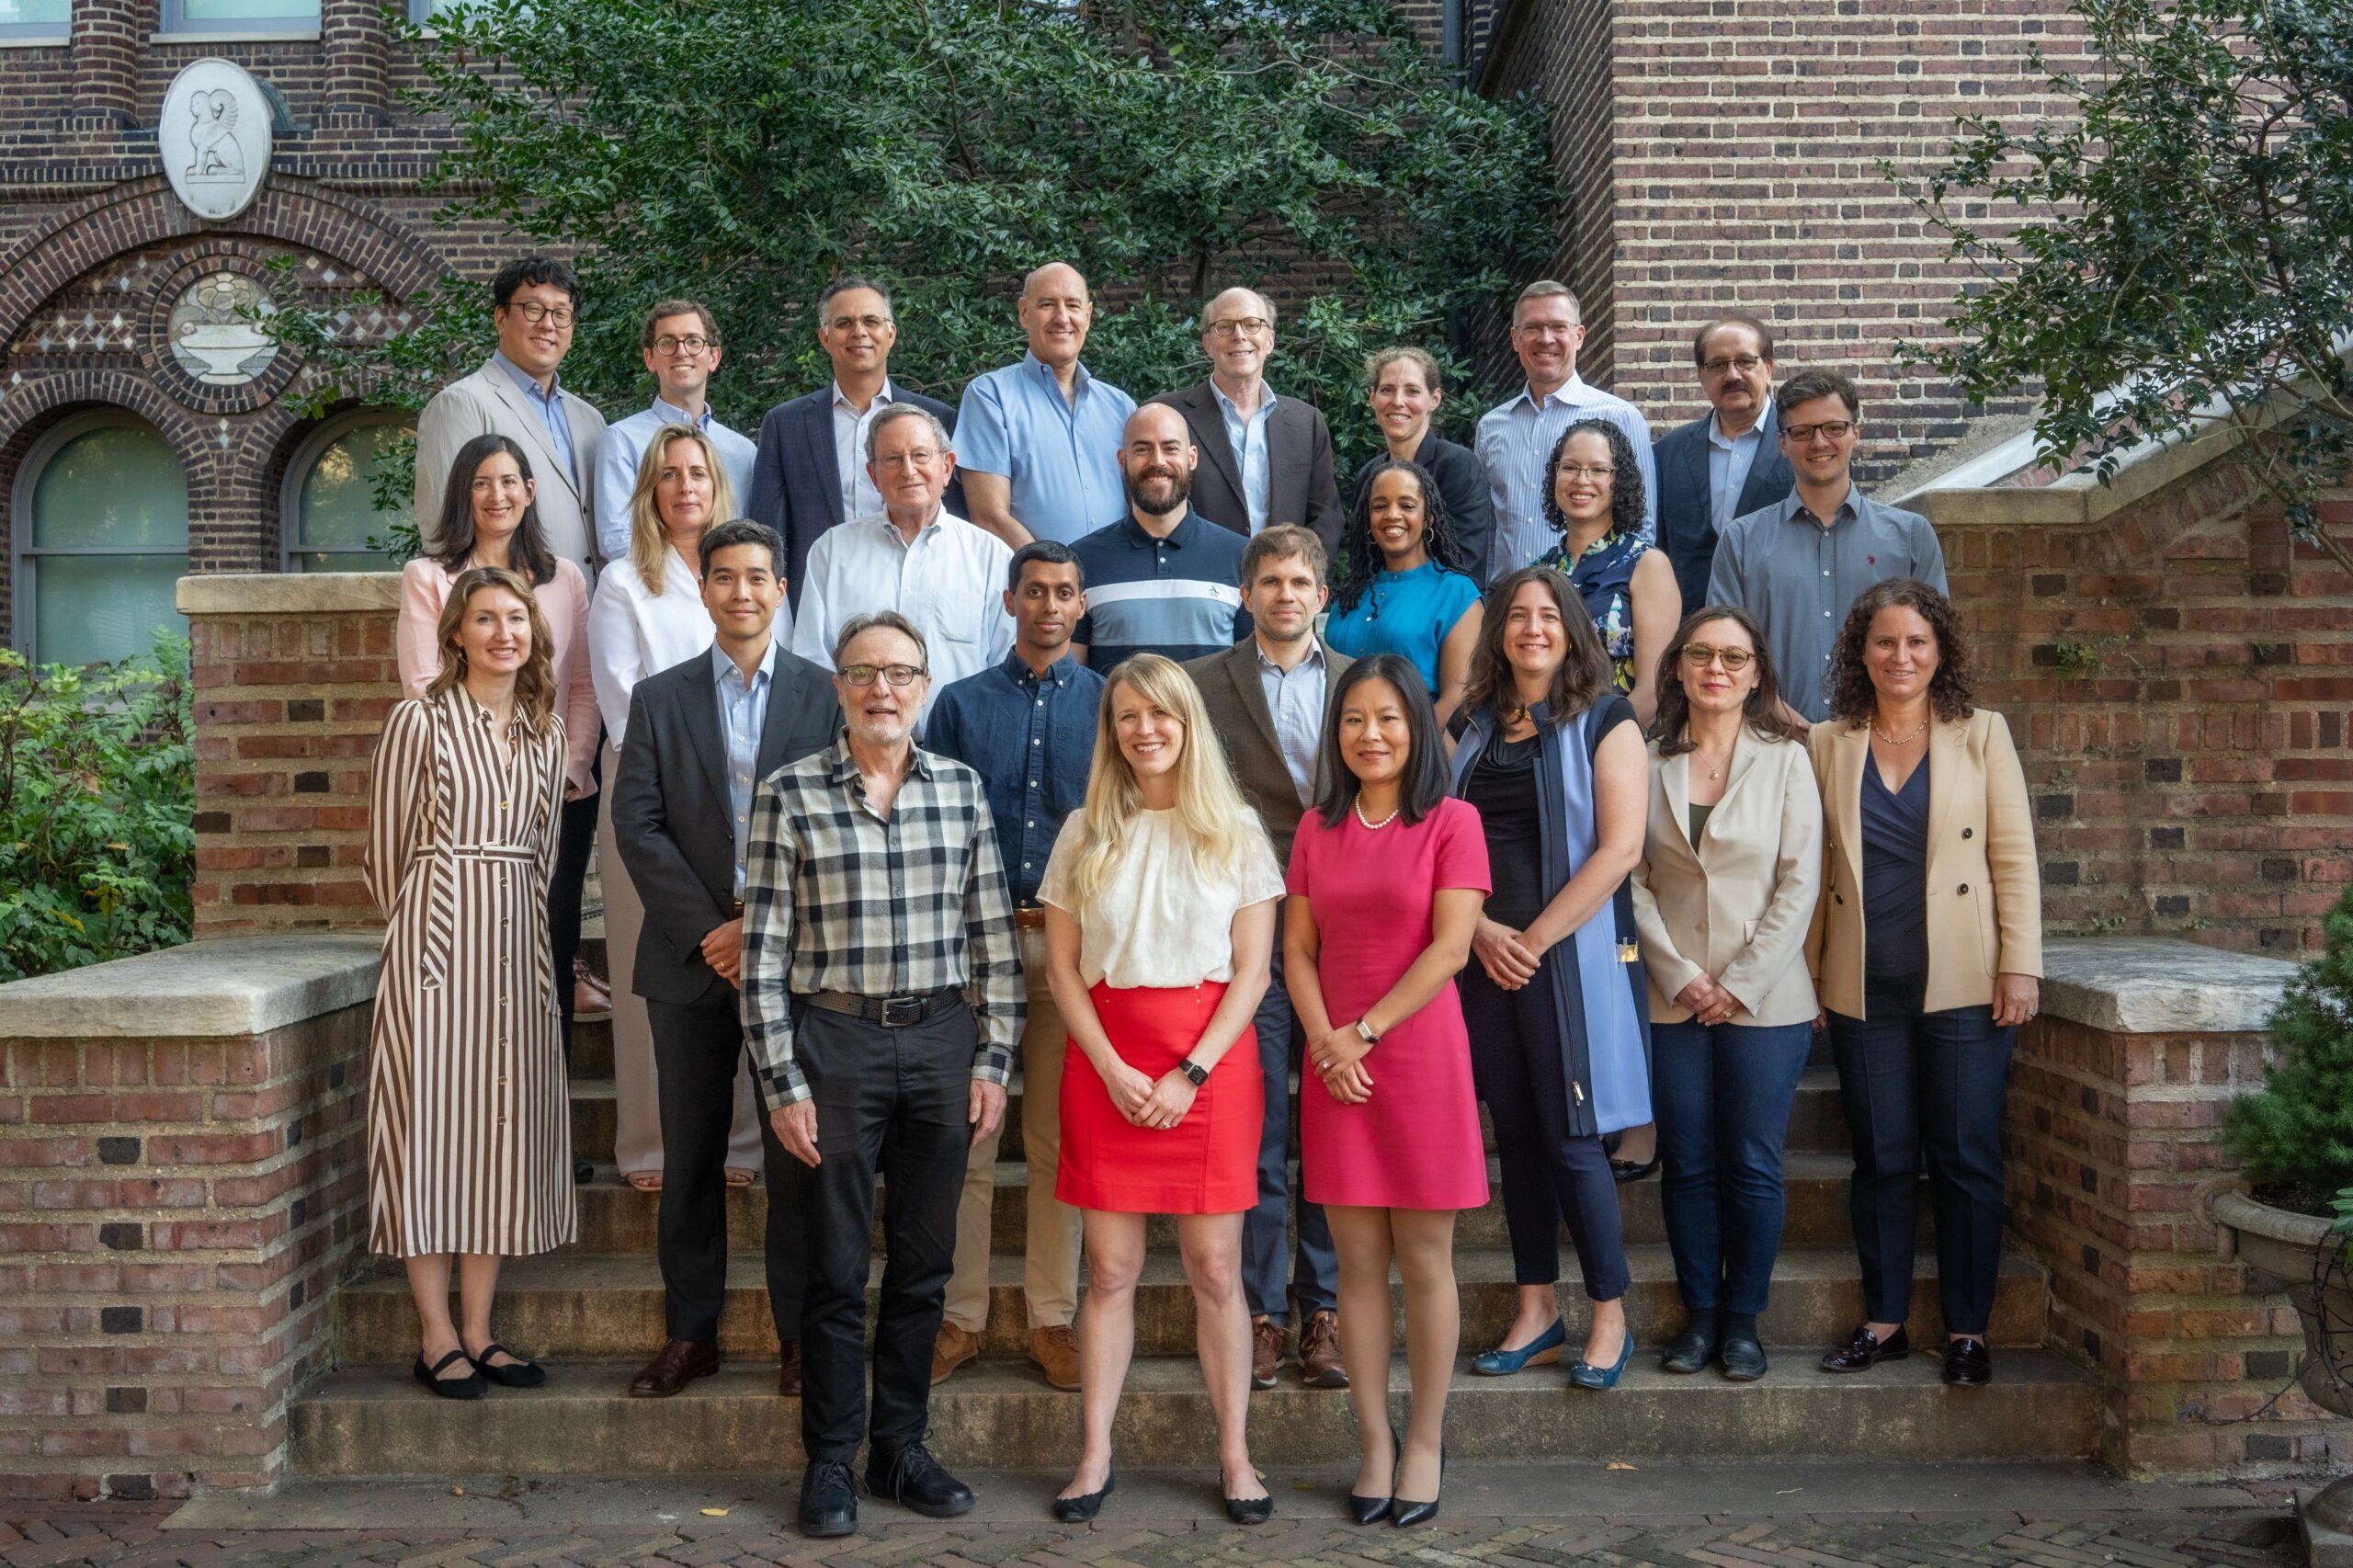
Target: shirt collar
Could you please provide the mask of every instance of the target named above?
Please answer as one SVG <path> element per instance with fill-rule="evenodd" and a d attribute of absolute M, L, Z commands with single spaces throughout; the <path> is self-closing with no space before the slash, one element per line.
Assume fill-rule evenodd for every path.
<path fill-rule="evenodd" d="M 932 518 L 919 529 L 915 540 L 906 540 L 886 509 L 871 515 L 870 523 L 891 540 L 904 548 L 910 548 L 926 536 L 938 531 L 949 515 L 945 509 L 944 499 L 936 507 Z"/>
<path fill-rule="evenodd" d="M 1022 363 L 1025 368 L 1030 368 L 1051 384 L 1057 397 L 1061 396 L 1059 381 L 1051 368 L 1045 366 L 1033 351 L 1025 351 Z M 1082 360 L 1075 365 L 1073 395 L 1074 399 L 1084 395 L 1091 380 L 1091 374 Z"/>
<path fill-rule="evenodd" d="M 715 681 L 724 686 L 732 673 L 741 681 L 740 667 L 719 642 L 715 641 L 710 650 Z M 751 684 L 756 685 L 760 680 L 772 678 L 775 669 L 777 654 L 777 640 L 772 631 L 761 661 Z"/>
<path fill-rule="evenodd" d="M 1279 397 L 1272 386 L 1261 381 L 1261 399 L 1257 409 L 1248 419 L 1253 421 L 1268 417 Z M 1224 411 L 1238 420 L 1244 418 L 1237 404 L 1222 390 L 1212 378 L 1208 383 L 1215 398 Z"/>
<path fill-rule="evenodd" d="M 1033 682 L 1050 682 L 1057 687 L 1067 687 L 1078 667 L 1075 656 L 1067 652 L 1052 663 L 1041 676 L 1033 671 L 1017 652 L 1009 652 L 999 667 L 1018 686 Z"/>
<path fill-rule="evenodd" d="M 857 415 L 858 412 L 835 381 L 830 383 L 832 395 L 831 406 L 846 409 Z M 876 394 L 867 412 L 870 414 L 876 407 L 895 402 L 893 387 L 886 376 L 885 381 Z"/>
<path fill-rule="evenodd" d="M 1763 435 L 1773 417 L 1773 402 L 1768 396 L 1756 421 L 1738 437 L 1726 437 L 1720 431 L 1720 416 L 1711 412 L 1707 421 L 1706 435 L 1710 445 L 1723 449 L 1732 449 L 1741 442 L 1754 440 L 1761 442 Z"/>
<path fill-rule="evenodd" d="M 684 410 L 657 395 L 651 403 L 651 410 L 662 422 L 688 425 L 699 429 L 708 429 L 713 422 L 713 415 L 708 406 L 700 416 L 690 415 Z"/>
<path fill-rule="evenodd" d="M 1279 676 L 1286 676 L 1305 667 L 1327 668 L 1322 640 L 1310 632 L 1310 651 L 1291 671 L 1286 671 L 1268 658 L 1262 644 L 1254 637 L 1253 643 L 1259 667 L 1266 671 L 1271 671 Z"/>
<path fill-rule="evenodd" d="M 1850 476 L 1847 494 L 1828 523 L 1834 528 L 1842 517 L 1861 518 L 1863 506 L 1869 505 Z M 1785 522 L 1794 521 L 1802 515 L 1810 518 L 1813 516 L 1802 500 L 1794 488 L 1780 504 L 1780 516 Z"/>
<path fill-rule="evenodd" d="M 1542 399 L 1538 398 L 1529 384 L 1524 381 L 1519 398 L 1514 402 L 1524 402 L 1540 413 L 1546 403 L 1553 403 L 1567 406 L 1581 406 L 1585 396 L 1589 390 L 1578 372 L 1574 371 L 1564 383 Z"/>
<path fill-rule="evenodd" d="M 854 783 L 861 776 L 850 754 L 847 733 L 846 728 L 837 738 L 833 748 L 831 775 L 833 782 L 838 785 Z M 911 746 L 910 775 L 932 778 L 931 756 L 918 745 Z"/>
<path fill-rule="evenodd" d="M 562 391 L 559 375 L 551 375 L 548 392 L 543 392 L 536 380 L 518 367 L 500 350 L 494 350 L 491 360 L 501 369 L 528 398 L 541 403 L 553 403 L 561 397 Z"/>
<path fill-rule="evenodd" d="M 1198 516 L 1188 505 L 1185 515 L 1165 539 L 1156 538 L 1146 530 L 1136 519 L 1131 506 L 1122 517 L 1121 521 L 1127 539 L 1133 547 L 1147 548 L 1163 545 L 1171 548 L 1182 549 L 1193 540 Z"/>

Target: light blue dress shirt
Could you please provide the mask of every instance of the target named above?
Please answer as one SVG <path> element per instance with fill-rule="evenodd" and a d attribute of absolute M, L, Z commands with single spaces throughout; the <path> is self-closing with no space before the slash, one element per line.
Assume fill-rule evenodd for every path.
<path fill-rule="evenodd" d="M 1221 410 L 1229 446 L 1238 465 L 1253 536 L 1267 527 L 1270 475 L 1268 429 L 1277 394 L 1262 383 L 1260 401 L 1255 413 L 1245 421 L 1237 405 L 1211 380 L 1211 388 Z"/>
<path fill-rule="evenodd" d="M 1324 716 L 1328 670 L 1321 640 L 1311 636 L 1307 656 L 1287 672 L 1268 659 L 1261 646 L 1256 659 L 1260 681 L 1273 721 L 1279 753 L 1303 807 L 1312 803 L 1314 771 Z"/>
<path fill-rule="evenodd" d="M 551 443 L 568 471 L 577 477 L 575 448 L 562 401 L 560 380 L 552 375 L 544 392 L 539 382 L 501 352 L 494 350 L 491 359 L 507 375 L 538 414 Z"/>
<path fill-rule="evenodd" d="M 608 426 L 598 449 L 595 490 L 598 551 L 604 561 L 624 559 L 630 551 L 631 520 L 631 499 L 644 452 L 655 432 L 667 424 L 690 425 L 706 434 L 733 490 L 733 509 L 730 516 L 712 518 L 720 523 L 745 514 L 757 451 L 756 443 L 717 421 L 707 408 L 699 420 L 657 396 L 648 408 Z"/>
<path fill-rule="evenodd" d="M 1768 397 L 1756 422 L 1738 437 L 1725 437 L 1716 418 L 1709 420 L 1707 432 L 1711 522 L 1720 536 L 1734 517 L 1739 497 L 1761 446 L 1764 431 L 1773 415 L 1773 402 Z"/>
<path fill-rule="evenodd" d="M 736 662 L 715 641 L 710 649 L 722 733 L 727 754 L 728 785 L 734 846 L 733 893 L 740 900 L 745 894 L 749 821 L 756 784 L 757 756 L 764 732 L 777 652 L 777 642 L 771 636 L 758 669 L 747 685 Z"/>
<path fill-rule="evenodd" d="M 1573 377 L 1539 403 L 1525 385 L 1518 394 L 1483 416 L 1476 430 L 1476 452 L 1488 473 L 1496 520 L 1491 565 L 1497 577 L 1529 564 L 1557 541 L 1557 534 L 1544 516 L 1542 493 L 1546 464 L 1564 430 L 1587 417 L 1613 423 L 1625 434 L 1633 449 L 1643 489 L 1643 540 L 1655 542 L 1657 488 L 1651 434 L 1645 418 L 1632 404 Z"/>
<path fill-rule="evenodd" d="M 1019 362 L 975 378 L 963 392 L 955 430 L 956 455 L 961 468 L 1008 478 L 1012 515 L 1037 538 L 1070 544 L 1120 517 L 1126 506 L 1117 456 L 1135 402 L 1126 392 L 1093 378 L 1082 363 L 1076 369 L 1074 398 L 1066 403 L 1052 369 L 1027 352 Z"/>

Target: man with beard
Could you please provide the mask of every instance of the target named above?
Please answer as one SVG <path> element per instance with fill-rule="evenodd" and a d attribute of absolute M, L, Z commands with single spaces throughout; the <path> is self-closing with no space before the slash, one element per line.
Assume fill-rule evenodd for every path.
<path fill-rule="evenodd" d="M 970 1149 L 996 1133 L 1027 1006 L 1013 915 L 983 782 L 968 766 L 916 749 L 912 738 L 930 676 L 924 635 L 902 614 L 887 611 L 848 619 L 830 651 L 847 729 L 834 744 L 768 776 L 756 794 L 745 881 L 740 983 L 743 1020 L 779 1141 L 807 1169 L 799 1198 L 807 1258 L 802 1315 L 804 1474 L 797 1509 L 802 1532 L 824 1538 L 854 1532 L 858 1510 L 850 1464 L 868 1440 L 867 1492 L 935 1518 L 969 1512 L 975 1496 L 926 1449 L 931 1356 L 952 1264 L 955 1216 Z M 865 1327 L 878 1173 L 891 1173 L 869 1411 Z"/>
<path fill-rule="evenodd" d="M 1119 461 L 1129 506 L 1128 516 L 1079 540 L 1071 547 L 1082 568 L 1088 607 L 1074 638 L 1074 648 L 1090 667 L 1107 674 L 1131 654 L 1153 652 L 1180 662 L 1219 653 L 1252 633 L 1239 587 L 1245 537 L 1202 518 L 1188 504 L 1199 450 L 1179 411 L 1154 403 L 1139 409 L 1126 420 Z"/>

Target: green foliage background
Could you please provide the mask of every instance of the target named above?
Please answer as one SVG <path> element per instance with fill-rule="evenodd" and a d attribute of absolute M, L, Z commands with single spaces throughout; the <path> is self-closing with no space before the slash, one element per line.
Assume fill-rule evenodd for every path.
<path fill-rule="evenodd" d="M 2324 920 L 2324 949 L 2303 964 L 2268 1022 L 2274 1058 L 2268 1068 L 2264 1088 L 2229 1103 L 2222 1128 L 2225 1149 L 2269 1195 L 2308 1212 L 2327 1212 L 2330 1200 L 2341 1192 L 2353 1199 L 2353 886 L 2348 888 Z"/>

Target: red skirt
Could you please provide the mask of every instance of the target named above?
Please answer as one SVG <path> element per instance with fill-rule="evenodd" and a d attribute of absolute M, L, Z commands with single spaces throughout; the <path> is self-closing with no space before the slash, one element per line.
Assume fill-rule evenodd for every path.
<path fill-rule="evenodd" d="M 1074 1207 L 1108 1211 L 1179 1214 L 1235 1212 L 1251 1209 L 1258 1199 L 1256 1166 L 1265 1114 L 1265 1085 L 1254 1026 L 1248 1026 L 1211 1071 L 1183 1119 L 1167 1130 L 1136 1127 L 1120 1113 L 1101 1078 L 1074 1039 L 1068 1042 L 1059 1096 L 1060 1152 L 1055 1197 Z M 1225 993 L 1224 982 L 1178 989 L 1092 987 L 1091 998 L 1101 1025 L 1122 1061 L 1156 1081 L 1194 1050 Z"/>

